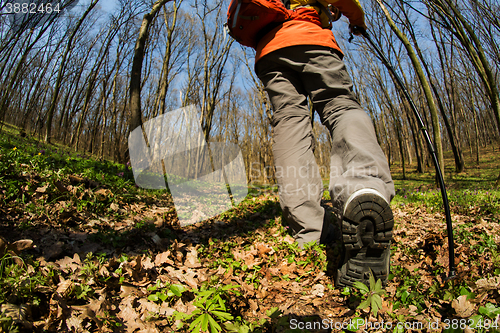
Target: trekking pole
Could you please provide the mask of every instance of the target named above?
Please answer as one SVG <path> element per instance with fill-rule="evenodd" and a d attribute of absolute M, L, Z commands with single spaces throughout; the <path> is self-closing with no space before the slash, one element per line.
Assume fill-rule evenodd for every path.
<path fill-rule="evenodd" d="M 449 272 L 448 277 L 444 280 L 448 281 L 452 279 L 456 276 L 454 260 L 454 247 L 452 223 L 448 198 L 443 177 L 434 147 L 424 123 L 409 93 L 405 87 L 402 81 L 388 60 L 377 45 L 373 41 L 365 29 L 358 27 L 353 27 L 353 31 L 361 34 L 371 45 L 374 50 L 375 50 L 382 60 L 384 64 L 391 73 L 400 87 L 416 117 L 421 130 L 427 143 L 435 166 L 437 178 L 440 185 L 446 218 L 448 242 L 449 248 Z M 350 43 L 353 37 L 352 34 L 349 41 Z"/>

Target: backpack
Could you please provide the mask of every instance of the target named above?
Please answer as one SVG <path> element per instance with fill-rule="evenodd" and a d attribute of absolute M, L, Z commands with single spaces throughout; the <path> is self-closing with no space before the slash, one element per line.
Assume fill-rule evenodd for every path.
<path fill-rule="evenodd" d="M 227 21 L 226 26 L 231 36 L 241 44 L 249 47 L 256 48 L 258 41 L 268 32 L 282 23 L 295 18 L 295 12 L 286 8 L 284 4 L 281 0 L 231 0 L 227 14 Z"/>
<path fill-rule="evenodd" d="M 331 29 L 331 23 L 339 19 L 341 14 L 335 7 L 328 6 L 326 0 L 327 7 L 318 0 L 312 2 L 308 0 L 299 1 L 293 6 L 293 10 L 290 9 L 290 0 L 231 0 L 228 8 L 227 17 L 226 28 L 231 36 L 242 45 L 251 47 L 255 49 L 259 40 L 268 32 L 283 22 L 300 17 L 296 9 L 303 7 L 312 7 L 317 11 L 320 17 L 322 28 L 326 28 Z M 334 10 L 333 17 L 331 10 Z"/>

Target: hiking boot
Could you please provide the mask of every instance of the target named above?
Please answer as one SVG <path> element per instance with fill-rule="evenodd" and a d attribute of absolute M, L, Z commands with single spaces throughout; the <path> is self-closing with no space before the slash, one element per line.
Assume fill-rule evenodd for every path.
<path fill-rule="evenodd" d="M 342 229 L 344 250 L 339 267 L 336 281 L 338 286 L 353 286 L 354 282 L 358 281 L 369 285 L 370 270 L 374 273 L 375 280 L 379 279 L 386 285 L 389 272 L 390 256 L 390 246 L 392 238 L 392 231 L 394 223 L 392 211 L 389 204 L 379 192 L 373 189 L 363 189 L 352 194 L 345 204 L 342 222 Z"/>

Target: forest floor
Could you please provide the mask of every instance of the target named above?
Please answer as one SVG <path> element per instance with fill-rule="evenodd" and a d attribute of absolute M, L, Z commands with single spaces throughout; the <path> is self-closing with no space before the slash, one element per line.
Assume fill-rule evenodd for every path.
<path fill-rule="evenodd" d="M 180 228 L 169 194 L 164 192 L 139 189 L 135 186 L 132 173 L 127 166 L 96 160 L 57 145 L 46 146 L 33 139 L 21 138 L 6 125 L 0 136 L 0 237 L 0 332 L 172 332 L 176 331 L 245 332 L 364 332 L 481 332 L 500 331 L 500 191 L 494 188 L 500 165 L 498 146 L 482 149 L 479 165 L 466 156 L 466 170 L 458 175 L 452 171 L 453 161 L 448 155 L 446 177 L 454 230 L 456 277 L 448 282 L 448 240 L 440 192 L 435 185 L 432 171 L 417 175 L 413 166 L 407 167 L 407 179 L 403 180 L 397 165 L 392 167 L 398 193 L 392 204 L 395 220 L 389 284 L 383 287 L 378 284 L 340 289 L 334 287 L 334 280 L 338 253 L 315 244 L 299 250 L 283 224 L 277 195 L 271 191 L 264 193 L 255 189 L 238 207 L 209 220 Z M 330 207 L 325 191 L 324 207 Z"/>

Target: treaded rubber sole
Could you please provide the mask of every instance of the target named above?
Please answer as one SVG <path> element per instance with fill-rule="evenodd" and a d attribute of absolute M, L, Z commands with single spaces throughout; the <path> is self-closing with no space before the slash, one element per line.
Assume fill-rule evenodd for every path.
<path fill-rule="evenodd" d="M 375 280 L 380 279 L 386 285 L 389 272 L 390 260 L 390 246 L 392 238 L 392 231 L 394 224 L 393 214 L 389 204 L 380 196 L 374 193 L 364 193 L 351 200 L 346 207 L 342 222 L 342 229 L 344 248 L 344 254 L 341 260 L 341 265 L 337 275 L 337 286 L 353 286 L 354 282 L 358 281 L 369 285 L 370 270 L 373 271 Z"/>

